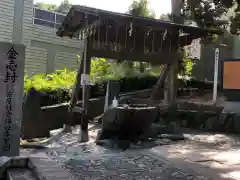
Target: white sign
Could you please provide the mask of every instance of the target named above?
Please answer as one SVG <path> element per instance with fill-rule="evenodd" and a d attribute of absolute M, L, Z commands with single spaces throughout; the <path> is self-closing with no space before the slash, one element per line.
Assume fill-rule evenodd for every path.
<path fill-rule="evenodd" d="M 21 131 L 22 107 L 22 102 L 24 83 L 24 71 L 25 53 L 25 49 L 24 45 L 14 45 L 9 43 L 1 42 L 0 43 L 0 103 L 0 156 L 19 156 L 20 135 Z"/>
<path fill-rule="evenodd" d="M 89 85 L 90 77 L 89 75 L 85 74 L 81 74 L 81 84 L 82 86 L 87 85 Z"/>
<path fill-rule="evenodd" d="M 214 69 L 214 79 L 213 94 L 213 101 L 216 102 L 217 98 L 217 92 L 218 78 L 218 69 L 219 55 L 219 50 L 217 47 L 215 50 L 215 54 Z"/>

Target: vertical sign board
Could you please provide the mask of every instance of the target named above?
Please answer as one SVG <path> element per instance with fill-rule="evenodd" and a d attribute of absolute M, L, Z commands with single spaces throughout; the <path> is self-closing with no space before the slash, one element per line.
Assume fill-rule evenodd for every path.
<path fill-rule="evenodd" d="M 19 155 L 20 136 L 21 130 L 22 106 L 22 102 L 24 83 L 24 69 L 25 53 L 25 49 L 24 45 L 14 45 L 10 43 L 0 42 L 0 103 L 0 156 L 15 156 Z"/>

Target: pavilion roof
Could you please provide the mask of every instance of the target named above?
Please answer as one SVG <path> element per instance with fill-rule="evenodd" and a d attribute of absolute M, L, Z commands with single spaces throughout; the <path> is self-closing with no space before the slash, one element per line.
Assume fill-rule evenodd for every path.
<path fill-rule="evenodd" d="M 135 26 L 141 27 L 143 28 L 150 27 L 155 30 L 160 30 L 165 29 L 173 31 L 177 31 L 181 30 L 184 33 L 190 34 L 193 39 L 199 38 L 208 35 L 209 33 L 218 34 L 222 34 L 223 32 L 219 30 L 199 28 L 200 27 L 195 27 L 163 21 L 150 18 L 131 16 L 133 15 L 119 13 L 103 10 L 77 5 L 72 6 L 60 28 L 57 30 L 57 35 L 61 37 L 66 36 L 73 37 L 77 31 L 86 28 L 84 25 L 85 17 L 88 16 L 88 26 L 101 24 L 101 21 L 111 19 L 109 20 L 114 20 L 120 23 L 131 23 Z"/>
<path fill-rule="evenodd" d="M 132 15 L 113 12 L 77 5 L 71 6 L 71 8 L 57 32 L 58 36 L 62 37 L 66 36 L 70 37 L 77 37 L 81 40 L 86 40 L 85 46 L 89 55 L 92 57 L 101 57 L 113 59 L 117 59 L 121 61 L 128 60 L 135 60 L 143 62 L 149 62 L 157 64 L 172 64 L 178 56 L 180 48 L 191 44 L 192 40 L 207 36 L 210 34 L 223 34 L 223 32 L 219 30 L 207 29 L 179 24 L 148 18 L 132 16 Z"/>

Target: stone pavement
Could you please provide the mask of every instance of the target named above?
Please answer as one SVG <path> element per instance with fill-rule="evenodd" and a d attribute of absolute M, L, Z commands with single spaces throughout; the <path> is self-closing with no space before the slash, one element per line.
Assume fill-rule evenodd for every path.
<path fill-rule="evenodd" d="M 117 180 L 151 179 L 196 180 L 207 179 L 218 180 L 235 180 L 240 179 L 240 138 L 228 135 L 218 134 L 196 133 L 184 134 L 189 139 L 184 141 L 174 142 L 167 140 L 158 140 L 152 148 L 147 147 L 143 148 L 133 147 L 127 151 L 111 150 L 98 146 L 93 143 L 81 144 L 77 142 L 78 138 L 78 134 L 67 134 L 51 144 L 48 149 L 35 151 L 36 155 L 41 153 L 46 155 L 57 164 L 61 165 L 61 167 L 74 175 L 77 179 L 94 180 L 116 179 Z"/>
<path fill-rule="evenodd" d="M 147 146 L 143 148 L 135 147 L 123 152 L 116 149 L 111 150 L 98 146 L 91 142 L 86 144 L 80 144 L 77 142 L 78 138 L 77 132 L 72 134 L 66 134 L 51 144 L 48 149 L 30 150 L 25 149 L 21 151 L 23 156 L 27 156 L 31 154 L 31 158 L 39 158 L 35 164 L 41 165 L 36 169 L 42 169 L 42 178 L 53 179 L 74 179 L 93 180 L 103 180 L 107 179 L 122 180 L 132 180 L 136 179 L 153 180 L 157 179 L 170 180 L 236 180 L 240 179 L 240 137 L 220 134 L 194 133 L 184 134 L 189 140 L 174 142 L 164 139 L 158 140 L 151 148 Z M 41 159 L 48 159 L 48 162 L 41 161 Z"/>
<path fill-rule="evenodd" d="M 64 169 L 65 168 L 71 171 L 78 179 L 93 180 L 103 180 L 107 179 L 120 180 L 131 180 L 136 179 L 143 180 L 150 179 L 154 180 L 161 179 L 170 179 L 174 180 L 181 179 L 196 180 L 207 179 L 196 173 L 188 170 L 182 170 L 173 165 L 169 162 L 153 155 L 148 153 L 148 151 L 130 150 L 124 152 L 104 150 L 106 149 L 90 144 L 85 146 L 85 152 L 79 150 L 79 147 L 72 147 L 67 149 L 66 152 L 56 151 L 55 150 L 56 154 L 49 155 L 55 160 L 62 164 Z"/>
<path fill-rule="evenodd" d="M 200 174 L 211 179 L 240 179 L 240 137 L 235 136 L 220 134 L 197 133 L 195 134 L 185 134 L 190 140 L 182 142 L 178 142 L 177 144 L 173 144 L 166 146 L 160 146 L 150 149 L 149 152 L 153 153 L 165 158 L 173 164 L 197 171 Z"/>

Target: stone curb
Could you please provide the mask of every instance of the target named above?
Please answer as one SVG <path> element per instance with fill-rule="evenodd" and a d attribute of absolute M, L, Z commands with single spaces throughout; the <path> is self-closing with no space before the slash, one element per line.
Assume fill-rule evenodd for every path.
<path fill-rule="evenodd" d="M 28 163 L 28 167 L 39 180 L 53 180 L 60 179 L 75 180 L 75 179 L 71 173 L 64 169 L 58 164 L 54 161 L 48 158 L 30 158 Z"/>
<path fill-rule="evenodd" d="M 5 175 L 7 168 L 27 168 L 28 166 L 28 161 L 29 159 L 25 157 L 9 157 L 4 156 L 0 157 L 0 179 L 3 179 Z"/>
<path fill-rule="evenodd" d="M 9 180 L 37 180 L 33 175 L 31 171 L 29 169 L 25 168 L 10 168 L 12 169 L 8 169 L 6 175 L 6 179 Z"/>
<path fill-rule="evenodd" d="M 22 168 L 29 169 L 37 179 L 42 180 L 53 180 L 60 179 L 75 180 L 75 178 L 71 173 L 64 169 L 56 162 L 46 157 L 34 157 L 34 156 L 29 158 L 27 157 L 6 157 L 2 156 L 4 157 L 0 157 L 0 180 L 4 179 L 8 168 Z"/>

